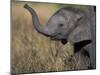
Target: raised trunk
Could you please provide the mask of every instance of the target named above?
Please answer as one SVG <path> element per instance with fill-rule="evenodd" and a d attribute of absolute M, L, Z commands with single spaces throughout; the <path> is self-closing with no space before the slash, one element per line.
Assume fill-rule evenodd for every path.
<path fill-rule="evenodd" d="M 50 36 L 51 34 L 50 32 L 49 34 L 48 28 L 44 27 L 46 28 L 42 27 L 42 26 L 39 21 L 38 17 L 35 11 L 30 7 L 26 4 L 25 3 L 24 8 L 25 8 L 30 12 L 32 16 L 32 20 L 35 28 L 38 32 L 46 36 Z"/>

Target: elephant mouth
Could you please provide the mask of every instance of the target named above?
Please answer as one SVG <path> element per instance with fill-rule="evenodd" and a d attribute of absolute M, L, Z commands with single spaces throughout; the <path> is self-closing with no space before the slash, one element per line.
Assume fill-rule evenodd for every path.
<path fill-rule="evenodd" d="M 49 38 L 52 40 L 61 40 L 62 38 L 57 35 L 54 35 Z"/>
<path fill-rule="evenodd" d="M 60 42 L 64 45 L 68 42 L 66 37 L 59 35 L 54 35 L 49 38 L 52 40 L 62 41 Z"/>
<path fill-rule="evenodd" d="M 63 38 L 62 39 L 60 38 L 51 37 L 51 41 L 52 40 L 62 41 L 60 42 L 64 45 L 68 42 L 67 39 Z"/>
<path fill-rule="evenodd" d="M 54 35 L 49 38 L 52 40 L 59 40 L 66 39 L 64 36 L 60 35 Z"/>

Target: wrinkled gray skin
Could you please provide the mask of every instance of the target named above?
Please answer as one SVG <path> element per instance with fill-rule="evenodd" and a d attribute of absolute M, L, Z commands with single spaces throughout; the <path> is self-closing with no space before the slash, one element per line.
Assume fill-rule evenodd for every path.
<path fill-rule="evenodd" d="M 88 11 L 82 11 L 76 8 L 69 7 L 65 8 L 63 8 L 59 10 L 52 16 L 51 17 L 48 22 L 47 25 L 43 26 L 40 23 L 37 15 L 35 11 L 30 7 L 26 4 L 25 4 L 24 8 L 25 8 L 30 12 L 32 16 L 32 20 L 35 28 L 38 32 L 46 36 L 51 38 L 52 39 L 57 40 L 61 40 L 63 44 L 67 43 L 67 41 L 71 42 L 73 44 L 77 42 L 83 41 L 86 40 L 92 40 L 92 43 L 88 44 L 89 45 L 84 45 L 84 47 L 88 52 L 90 56 L 91 61 L 91 65 L 94 70 L 96 68 L 95 55 L 95 16 L 93 11 L 93 7 L 89 7 Z"/>

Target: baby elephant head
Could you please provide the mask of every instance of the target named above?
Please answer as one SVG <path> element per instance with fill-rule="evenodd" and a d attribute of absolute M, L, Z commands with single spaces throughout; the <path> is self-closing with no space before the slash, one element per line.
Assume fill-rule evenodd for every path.
<path fill-rule="evenodd" d="M 38 17 L 34 9 L 33 9 L 29 6 L 26 4 L 25 3 L 24 8 L 25 8 L 30 12 L 32 16 L 32 20 L 35 28 L 37 31 L 38 32 L 42 34 L 51 38 L 52 39 L 57 40 L 61 40 L 62 43 L 65 44 L 67 43 L 67 39 L 68 40 L 70 35 L 74 30 L 75 29 L 79 26 L 78 22 L 82 19 L 83 15 L 83 13 L 79 10 L 75 8 L 70 7 L 62 8 L 55 13 L 54 13 L 53 17 L 52 15 L 51 17 L 47 23 L 48 24 L 43 27 L 42 26 L 39 21 Z"/>

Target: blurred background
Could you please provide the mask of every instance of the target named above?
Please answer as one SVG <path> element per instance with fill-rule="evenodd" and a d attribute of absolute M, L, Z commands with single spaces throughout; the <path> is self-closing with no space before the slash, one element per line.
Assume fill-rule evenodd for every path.
<path fill-rule="evenodd" d="M 60 71 L 71 70 L 71 69 L 73 65 L 68 64 L 67 61 L 73 53 L 73 47 L 69 42 L 65 45 L 63 45 L 58 41 L 53 41 L 49 39 L 50 38 L 44 36 L 40 34 L 35 30 L 33 25 L 32 22 L 32 18 L 30 14 L 24 7 L 24 6 L 26 3 L 35 10 L 39 18 L 40 22 L 42 25 L 46 25 L 47 22 L 54 13 L 61 8 L 66 7 L 74 7 L 82 9 L 80 10 L 84 10 L 88 7 L 86 6 L 77 5 L 67 4 L 60 4 L 48 3 L 30 2 L 20 2 L 13 0 L 12 0 L 12 4 L 11 8 L 12 10 L 11 18 L 12 26 L 11 24 L 12 31 L 11 29 L 12 34 L 11 53 L 11 72 L 14 73 L 24 73 L 39 72 L 43 72 Z"/>

